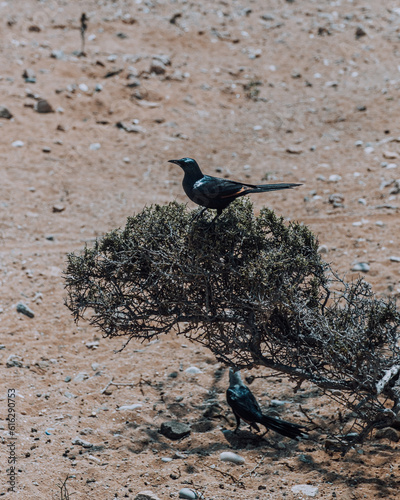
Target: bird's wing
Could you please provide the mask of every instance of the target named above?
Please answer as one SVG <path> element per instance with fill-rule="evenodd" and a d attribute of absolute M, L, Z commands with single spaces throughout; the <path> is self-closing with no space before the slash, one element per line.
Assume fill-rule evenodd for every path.
<path fill-rule="evenodd" d="M 196 182 L 193 187 L 193 195 L 200 197 L 205 197 L 209 199 L 223 199 L 232 197 L 234 198 L 242 194 L 255 188 L 256 186 L 242 183 L 230 180 L 208 176 L 202 176 L 204 177 Z"/>
<path fill-rule="evenodd" d="M 260 422 L 260 419 L 262 419 L 262 413 L 259 405 L 251 391 L 246 387 L 236 385 L 236 386 L 228 388 L 227 393 L 227 402 L 238 415 L 241 418 L 247 422 Z"/>

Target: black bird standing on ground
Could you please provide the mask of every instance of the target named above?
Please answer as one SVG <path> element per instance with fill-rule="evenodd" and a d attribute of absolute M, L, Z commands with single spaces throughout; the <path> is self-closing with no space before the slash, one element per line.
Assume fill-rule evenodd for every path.
<path fill-rule="evenodd" d="M 266 427 L 267 431 L 271 429 L 284 436 L 294 439 L 301 437 L 307 437 L 307 428 L 298 424 L 287 422 L 278 418 L 263 415 L 262 411 L 258 403 L 250 389 L 242 382 L 240 372 L 229 368 L 229 380 L 230 384 L 226 394 L 228 404 L 232 409 L 237 421 L 237 425 L 234 432 L 236 433 L 240 425 L 241 419 L 247 423 L 259 433 L 260 430 L 257 424 L 261 424 Z"/>
<path fill-rule="evenodd" d="M 169 162 L 179 165 L 183 170 L 185 175 L 182 184 L 185 192 L 192 201 L 201 206 L 206 207 L 199 213 L 199 217 L 207 208 L 217 209 L 217 215 L 214 220 L 223 212 L 221 211 L 237 198 L 247 194 L 264 192 L 285 189 L 290 189 L 300 185 L 293 183 L 267 184 L 257 185 L 243 183 L 221 178 L 213 177 L 202 173 L 199 166 L 195 160 L 191 158 L 183 158 L 178 160 L 169 160 Z"/>

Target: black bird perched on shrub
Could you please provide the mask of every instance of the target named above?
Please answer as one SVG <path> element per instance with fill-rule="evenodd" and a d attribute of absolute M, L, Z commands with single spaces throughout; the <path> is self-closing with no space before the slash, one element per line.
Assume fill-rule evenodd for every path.
<path fill-rule="evenodd" d="M 236 433 L 240 425 L 241 419 L 247 423 L 259 433 L 260 430 L 257 424 L 261 424 L 266 427 L 267 431 L 271 429 L 284 436 L 294 439 L 301 437 L 307 437 L 306 428 L 298 424 L 287 422 L 278 418 L 263 415 L 262 411 L 258 403 L 250 389 L 245 385 L 241 379 L 240 372 L 229 368 L 229 380 L 230 384 L 226 394 L 228 403 L 232 409 L 236 419 L 237 425 L 234 432 Z"/>
<path fill-rule="evenodd" d="M 191 158 L 184 158 L 177 160 L 169 160 L 169 162 L 179 165 L 184 171 L 183 187 L 186 194 L 192 201 L 201 206 L 206 207 L 198 214 L 200 215 L 209 208 L 213 209 L 217 209 L 217 218 L 227 206 L 237 198 L 244 195 L 284 189 L 290 189 L 300 185 L 293 183 L 267 184 L 256 185 L 243 183 L 221 178 L 213 177 L 202 173 L 199 166 L 195 160 Z"/>

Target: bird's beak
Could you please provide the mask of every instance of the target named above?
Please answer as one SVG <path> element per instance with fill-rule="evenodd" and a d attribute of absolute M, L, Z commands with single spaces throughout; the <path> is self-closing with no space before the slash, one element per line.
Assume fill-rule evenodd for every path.
<path fill-rule="evenodd" d="M 179 160 L 168 160 L 168 162 L 173 163 L 179 165 Z"/>

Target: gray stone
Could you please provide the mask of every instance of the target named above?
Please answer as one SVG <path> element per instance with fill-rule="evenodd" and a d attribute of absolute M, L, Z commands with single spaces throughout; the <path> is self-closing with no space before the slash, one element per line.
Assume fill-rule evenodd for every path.
<path fill-rule="evenodd" d="M 398 256 L 390 256 L 390 261 L 395 262 L 400 262 L 400 257 Z"/>
<path fill-rule="evenodd" d="M 149 71 L 150 73 L 154 73 L 160 75 L 165 74 L 167 70 L 166 66 L 162 61 L 155 59 L 153 59 L 150 65 Z"/>
<path fill-rule="evenodd" d="M 22 358 L 20 356 L 12 354 L 12 355 L 9 356 L 6 362 L 6 366 L 10 368 L 11 367 L 21 367 L 23 366 L 22 362 Z"/>
<path fill-rule="evenodd" d="M 0 118 L 9 119 L 11 119 L 13 116 L 10 112 L 6 107 L 0 105 Z"/>
<path fill-rule="evenodd" d="M 296 494 L 299 494 L 307 496 L 314 497 L 318 494 L 318 487 L 306 484 L 299 484 L 301 485 L 296 485 L 291 488 L 292 492 Z"/>
<path fill-rule="evenodd" d="M 233 463 L 236 465 L 241 465 L 245 463 L 245 459 L 241 456 L 232 452 L 222 452 L 220 455 L 220 460 Z"/>
<path fill-rule="evenodd" d="M 121 121 L 116 123 L 117 128 L 120 128 L 130 133 L 145 133 L 146 131 L 144 128 L 136 124 L 132 124 L 127 122 L 123 122 Z"/>
<path fill-rule="evenodd" d="M 179 498 L 190 500 L 195 500 L 195 499 L 199 498 L 197 494 L 194 490 L 188 488 L 184 488 L 179 491 Z"/>
<path fill-rule="evenodd" d="M 46 113 L 50 113 L 54 112 L 53 108 L 52 107 L 48 101 L 44 99 L 41 99 L 36 103 L 34 108 L 37 112 L 42 114 Z"/>
<path fill-rule="evenodd" d="M 351 270 L 353 271 L 360 272 L 369 272 L 370 268 L 369 264 L 364 262 L 359 262 L 361 263 L 356 263 L 352 266 Z"/>
<path fill-rule="evenodd" d="M 152 56 L 153 60 L 155 60 L 159 61 L 165 65 L 166 66 L 172 65 L 171 64 L 171 62 L 170 57 L 164 54 L 157 54 L 159 55 L 154 55 Z"/>
<path fill-rule="evenodd" d="M 92 448 L 93 446 L 93 444 L 89 442 L 85 441 L 78 437 L 77 437 L 71 441 L 73 445 L 78 445 L 83 447 L 84 448 Z"/>
<path fill-rule="evenodd" d="M 146 490 L 147 491 L 142 491 L 137 494 L 134 499 L 135 500 L 160 500 L 160 498 L 154 493 L 152 491 Z"/>
<path fill-rule="evenodd" d="M 81 382 L 89 378 L 88 374 L 85 372 L 80 372 L 74 377 L 73 382 Z"/>
<path fill-rule="evenodd" d="M 178 421 L 169 421 L 161 423 L 160 433 L 172 440 L 176 440 L 180 439 L 189 435 L 191 431 L 189 425 L 182 423 Z"/>
<path fill-rule="evenodd" d="M 50 57 L 51 55 L 51 57 L 56 59 L 61 60 L 65 59 L 65 55 L 63 51 L 61 50 L 52 50 Z"/>
<path fill-rule="evenodd" d="M 35 315 L 33 311 L 25 304 L 21 302 L 19 302 L 16 307 L 17 312 L 21 313 L 29 317 L 29 318 L 33 318 Z"/>
<path fill-rule="evenodd" d="M 22 75 L 25 80 L 25 82 L 30 83 L 36 83 L 36 76 L 34 72 L 31 68 L 28 68 L 24 70 L 23 75 Z"/>

